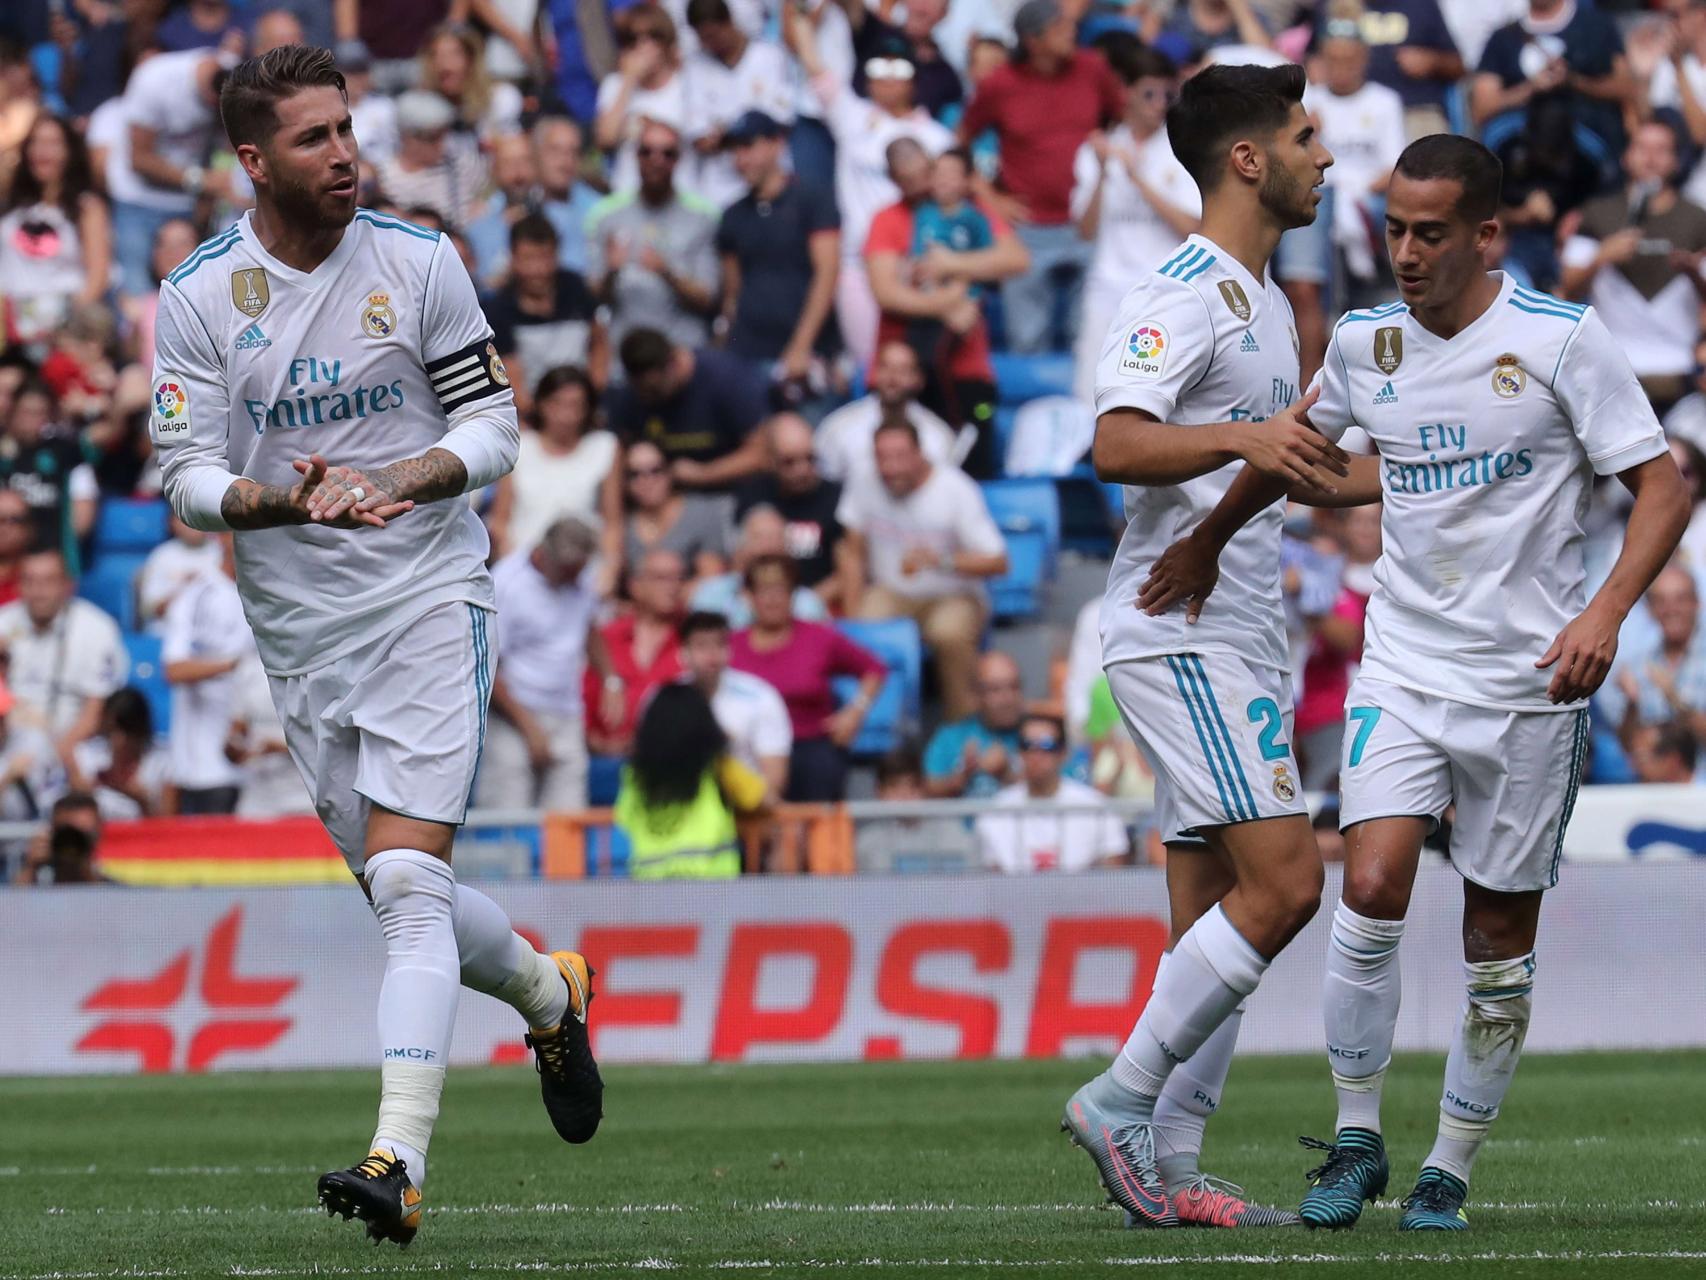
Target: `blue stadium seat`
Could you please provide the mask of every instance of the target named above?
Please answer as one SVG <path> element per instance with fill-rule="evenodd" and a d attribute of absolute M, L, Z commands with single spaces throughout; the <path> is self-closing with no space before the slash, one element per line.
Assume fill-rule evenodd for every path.
<path fill-rule="evenodd" d="M 992 515 L 1007 544 L 1009 572 L 988 584 L 994 613 L 997 620 L 1029 616 L 1041 609 L 1043 585 L 1054 572 L 1061 541 L 1061 516 L 1058 492 L 1052 478 L 995 480 L 983 483 L 982 489 Z"/>
<path fill-rule="evenodd" d="M 1018 413 L 1018 405 L 1002 404 L 997 407 L 992 418 L 997 465 L 1005 474 L 1005 464 L 1011 445 Z"/>
<path fill-rule="evenodd" d="M 1069 395 L 1073 394 L 1074 364 L 1072 354 L 1019 355 L 1008 353 L 996 353 L 992 357 L 999 404 L 1016 406 L 1045 395 Z"/>
<path fill-rule="evenodd" d="M 869 711 L 852 749 L 857 756 L 878 756 L 890 750 L 918 728 L 921 719 L 923 645 L 916 623 L 910 619 L 850 620 L 837 623 L 842 632 L 883 661 L 890 673 L 877 699 Z M 841 703 L 849 700 L 856 694 L 857 682 L 853 677 L 838 677 L 834 682 L 834 690 Z"/>
<path fill-rule="evenodd" d="M 121 628 L 127 632 L 138 630 L 136 594 L 133 585 L 146 557 L 142 552 L 115 552 L 100 556 L 81 578 L 78 591 L 79 595 L 100 607 L 117 620 Z"/>
<path fill-rule="evenodd" d="M 161 659 L 161 642 L 158 637 L 142 633 L 126 632 L 124 642 L 129 656 L 131 667 L 128 683 L 143 693 L 149 704 L 157 736 L 163 737 L 169 730 L 171 715 L 171 698 Z"/>
<path fill-rule="evenodd" d="M 164 500 L 106 499 L 101 504 L 93 536 L 96 560 L 106 553 L 119 552 L 146 552 L 168 539 L 168 505 Z"/>
<path fill-rule="evenodd" d="M 621 757 L 590 755 L 588 767 L 588 804 L 594 807 L 606 807 L 614 805 L 619 790 L 621 769 L 624 762 Z"/>

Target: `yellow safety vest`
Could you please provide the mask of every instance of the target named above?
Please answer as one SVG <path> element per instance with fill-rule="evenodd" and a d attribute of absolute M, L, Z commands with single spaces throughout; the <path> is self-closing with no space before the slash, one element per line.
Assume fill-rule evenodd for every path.
<path fill-rule="evenodd" d="M 734 814 L 719 783 L 719 777 L 741 808 L 755 807 L 763 798 L 763 781 L 740 763 L 726 757 L 702 776 L 697 794 L 688 802 L 652 808 L 645 805 L 626 765 L 623 769 L 614 818 L 630 839 L 629 877 L 636 880 L 733 878 L 741 875 L 742 861 Z"/>

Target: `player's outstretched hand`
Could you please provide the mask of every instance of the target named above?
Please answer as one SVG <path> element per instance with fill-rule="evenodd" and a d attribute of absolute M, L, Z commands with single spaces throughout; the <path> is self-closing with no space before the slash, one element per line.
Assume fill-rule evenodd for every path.
<path fill-rule="evenodd" d="M 388 521 L 413 509 L 413 501 L 395 499 L 378 484 L 357 469 L 341 466 L 329 466 L 324 458 L 316 454 L 305 460 L 296 460 L 292 464 L 302 477 L 292 495 L 304 509 L 310 522 L 341 528 L 373 527 L 382 529 Z"/>
<path fill-rule="evenodd" d="M 1261 422 L 1249 422 L 1238 446 L 1239 453 L 1251 467 L 1288 484 L 1329 494 L 1337 491 L 1331 477 L 1349 475 L 1349 459 L 1345 452 L 1314 429 L 1306 415 L 1319 397 L 1319 388 L 1314 388 L 1279 413 Z"/>
<path fill-rule="evenodd" d="M 1566 625 L 1543 656 L 1535 665 L 1538 669 L 1556 668 L 1548 688 L 1548 699 L 1557 705 L 1587 699 L 1598 690 L 1609 672 L 1616 655 L 1621 620 L 1611 613 L 1596 609 L 1591 605 Z"/>
<path fill-rule="evenodd" d="M 1175 542 L 1155 561 L 1140 591 L 1136 606 L 1151 616 L 1162 614 L 1180 601 L 1186 602 L 1186 623 L 1195 623 L 1218 580 L 1218 553 L 1204 541 L 1192 535 Z"/>

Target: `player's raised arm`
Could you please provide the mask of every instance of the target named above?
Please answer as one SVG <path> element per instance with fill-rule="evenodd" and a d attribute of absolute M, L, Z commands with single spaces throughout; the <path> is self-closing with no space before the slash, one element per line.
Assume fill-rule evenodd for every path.
<path fill-rule="evenodd" d="M 1686 484 L 1668 450 L 1663 430 L 1622 351 L 1593 308 L 1589 308 L 1564 346 L 1554 391 L 1598 476 L 1615 474 L 1635 497 L 1621 550 L 1609 576 L 1580 615 L 1567 624 L 1535 666 L 1555 669 L 1547 694 L 1553 703 L 1570 703 L 1591 696 L 1602 684 L 1615 657 L 1620 628 L 1629 611 L 1673 555 L 1688 524 L 1691 503 Z M 1594 353 L 1592 360 L 1571 360 L 1572 346 Z"/>
<path fill-rule="evenodd" d="M 347 511 L 363 513 L 381 509 L 388 503 L 424 504 L 452 498 L 493 484 L 513 468 L 519 450 L 519 429 L 511 382 L 497 351 L 491 329 L 479 305 L 471 279 L 449 240 L 440 236 L 426 283 L 421 358 L 447 420 L 448 430 L 439 443 L 421 455 L 400 460 L 365 475 L 348 468 L 333 467 L 310 496 L 310 511 L 316 520 L 337 520 Z"/>

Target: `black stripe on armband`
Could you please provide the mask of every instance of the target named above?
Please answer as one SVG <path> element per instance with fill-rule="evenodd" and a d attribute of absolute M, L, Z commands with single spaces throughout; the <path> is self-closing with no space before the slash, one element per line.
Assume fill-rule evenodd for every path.
<path fill-rule="evenodd" d="M 510 388 L 510 379 L 491 339 L 486 338 L 445 356 L 426 362 L 425 368 L 435 393 L 445 411 L 449 412 L 466 404 L 496 395 Z"/>

